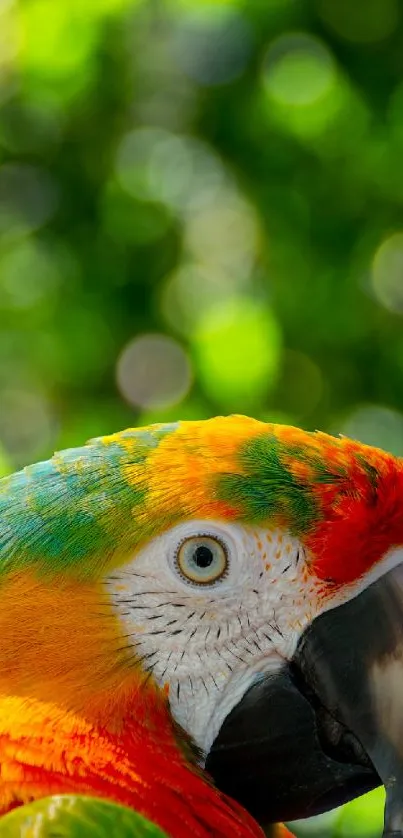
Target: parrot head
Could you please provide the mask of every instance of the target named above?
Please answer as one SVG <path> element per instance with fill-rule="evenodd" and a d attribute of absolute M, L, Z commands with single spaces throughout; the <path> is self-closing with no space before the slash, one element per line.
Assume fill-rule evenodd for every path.
<path fill-rule="evenodd" d="M 262 824 L 314 814 L 335 806 L 383 782 L 387 789 L 387 816 L 394 829 L 401 829 L 402 719 L 399 696 L 403 675 L 403 462 L 388 454 L 352 441 L 235 416 L 129 430 L 91 441 L 84 447 L 66 451 L 0 481 L 0 695 L 46 705 L 55 730 L 61 713 L 79 715 L 89 726 L 101 723 L 106 734 L 120 735 L 130 717 L 141 718 L 157 730 L 153 741 L 163 750 L 162 718 L 170 717 L 173 734 L 196 771 L 206 768 L 218 788 L 240 803 Z M 0 714 L 0 750 L 4 732 Z"/>

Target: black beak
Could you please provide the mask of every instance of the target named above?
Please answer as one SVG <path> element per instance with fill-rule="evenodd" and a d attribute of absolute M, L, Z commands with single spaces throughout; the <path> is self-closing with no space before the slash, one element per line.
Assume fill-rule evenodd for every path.
<path fill-rule="evenodd" d="M 403 569 L 399 567 L 387 574 L 349 602 L 318 617 L 302 636 L 292 661 L 276 674 L 266 675 L 252 686 L 226 719 L 208 756 L 206 766 L 219 788 L 243 804 L 263 826 L 278 821 L 309 817 L 335 807 L 383 783 L 386 789 L 385 829 L 383 838 L 403 838 Z"/>

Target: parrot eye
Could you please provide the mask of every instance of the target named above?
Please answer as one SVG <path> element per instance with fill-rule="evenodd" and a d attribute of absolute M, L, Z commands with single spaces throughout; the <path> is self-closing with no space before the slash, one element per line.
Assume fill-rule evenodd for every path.
<path fill-rule="evenodd" d="M 199 585 L 205 585 L 214 583 L 226 575 L 228 567 L 228 562 L 227 551 L 224 545 L 218 538 L 205 535 L 186 538 L 180 545 L 177 551 L 175 564 L 180 573 L 186 580 Z"/>

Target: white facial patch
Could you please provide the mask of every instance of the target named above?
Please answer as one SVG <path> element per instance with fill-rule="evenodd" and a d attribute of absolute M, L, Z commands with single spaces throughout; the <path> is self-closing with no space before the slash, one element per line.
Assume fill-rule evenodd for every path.
<path fill-rule="evenodd" d="M 153 540 L 122 568 L 115 571 L 106 581 L 107 588 L 120 617 L 124 633 L 145 670 L 149 670 L 161 687 L 168 685 L 171 710 L 178 723 L 191 735 L 198 746 L 207 754 L 225 718 L 260 674 L 278 670 L 284 661 L 292 657 L 301 633 L 317 614 L 317 581 L 309 574 L 304 549 L 299 541 L 281 530 L 271 531 L 233 524 L 200 520 L 187 522 L 171 529 Z"/>

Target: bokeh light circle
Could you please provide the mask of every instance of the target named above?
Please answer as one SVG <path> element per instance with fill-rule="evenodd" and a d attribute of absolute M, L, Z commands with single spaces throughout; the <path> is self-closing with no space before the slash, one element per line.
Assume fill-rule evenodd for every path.
<path fill-rule="evenodd" d="M 160 307 L 161 313 L 169 327 L 175 332 L 186 336 L 190 338 L 201 317 L 206 317 L 211 310 L 235 297 L 247 288 L 249 279 L 247 271 L 244 275 L 238 275 L 236 271 L 229 271 L 225 273 L 216 266 L 212 257 L 212 264 L 194 261 L 187 261 L 182 263 L 179 268 L 167 276 L 161 289 L 160 300 Z M 209 249 L 210 257 L 214 256 Z M 246 246 L 244 241 L 241 246 Z"/>
<path fill-rule="evenodd" d="M 389 310 L 396 313 L 403 314 L 403 231 L 399 231 L 384 239 L 378 248 L 373 258 L 371 275 L 373 290 L 377 298 L 382 305 Z"/>
<path fill-rule="evenodd" d="M 223 409 L 243 412 L 255 410 L 257 404 L 262 403 L 277 377 L 281 352 L 281 332 L 277 320 L 267 305 L 245 297 L 235 297 L 203 315 L 194 334 L 194 346 L 200 379 L 208 395 Z"/>
<path fill-rule="evenodd" d="M 175 38 L 175 52 L 179 66 L 185 74 L 202 86 L 220 85 L 230 83 L 242 73 L 251 51 L 251 32 L 246 20 L 239 12 L 228 7 L 204 8 L 200 6 L 183 15 L 177 27 Z"/>
<path fill-rule="evenodd" d="M 19 387 L 11 382 L 11 386 L 0 390 L 1 407 L 0 418 L 0 439 L 14 463 L 23 463 L 35 460 L 40 452 L 47 448 L 51 448 L 55 440 L 57 429 L 57 424 L 50 402 L 40 391 Z"/>
<path fill-rule="evenodd" d="M 259 244 L 259 224 L 253 208 L 234 191 L 227 189 L 221 191 L 213 202 L 190 215 L 184 232 L 185 248 L 198 262 L 239 279 L 248 277 L 254 264 Z"/>
<path fill-rule="evenodd" d="M 46 224 L 56 210 L 58 200 L 57 187 L 47 171 L 25 164 L 17 164 L 9 163 L 0 167 L 0 234 L 11 239 L 31 232 Z"/>
<path fill-rule="evenodd" d="M 403 456 L 403 414 L 386 406 L 368 404 L 370 405 L 358 405 L 344 422 L 343 426 L 338 430 L 346 436 L 360 441 L 366 444 L 384 449 L 398 456 Z"/>
<path fill-rule="evenodd" d="M 116 157 L 116 178 L 121 187 L 137 199 L 159 201 L 174 211 L 186 215 L 198 207 L 205 206 L 214 200 L 225 185 L 226 175 L 222 162 L 209 146 L 196 138 L 177 134 L 158 127 L 145 126 L 126 133 L 118 146 Z"/>
<path fill-rule="evenodd" d="M 272 43 L 266 55 L 264 66 L 264 79 L 266 90 L 273 99 L 283 105 L 294 107 L 302 107 L 311 105 L 326 96 L 335 84 L 337 77 L 334 59 L 325 45 L 318 39 L 303 33 L 289 33 L 278 38 Z"/>
<path fill-rule="evenodd" d="M 145 334 L 135 338 L 126 345 L 117 361 L 116 376 L 118 389 L 127 401 L 134 406 L 145 409 L 166 408 L 180 401 L 184 398 L 190 388 L 192 378 L 190 362 L 185 352 L 178 342 L 171 338 L 161 334 Z"/>
<path fill-rule="evenodd" d="M 324 387 L 323 377 L 319 366 L 307 355 L 299 351 L 285 349 L 283 354 L 278 383 L 276 387 L 276 397 L 283 411 L 292 416 L 295 423 L 314 411 L 322 398 Z"/>
<path fill-rule="evenodd" d="M 20 241 L 15 245 L 0 253 L 0 292 L 2 296 L 2 303 L 5 308 L 24 310 L 40 305 L 44 306 L 48 298 L 55 294 L 61 281 L 60 266 L 51 251 L 31 238 Z"/>

